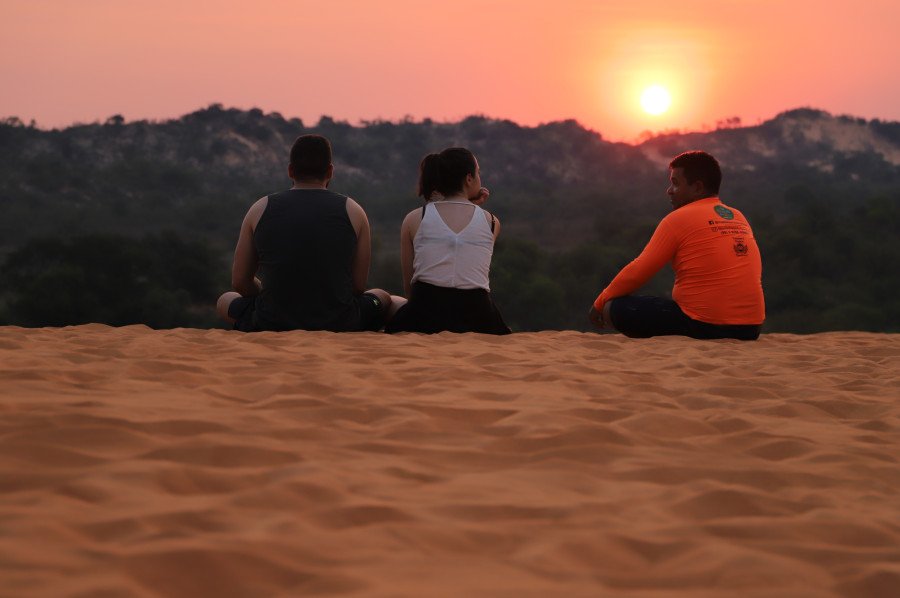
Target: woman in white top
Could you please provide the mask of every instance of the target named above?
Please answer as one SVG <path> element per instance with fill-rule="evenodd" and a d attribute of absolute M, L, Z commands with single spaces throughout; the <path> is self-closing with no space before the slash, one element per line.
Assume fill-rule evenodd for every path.
<path fill-rule="evenodd" d="M 400 308 L 385 328 L 386 332 L 413 332 L 434 333 L 443 331 L 506 334 L 510 332 L 490 295 L 489 272 L 494 243 L 500 231 L 499 219 L 479 206 L 487 200 L 489 192 L 481 186 L 480 171 L 476 158 L 468 149 L 450 147 L 439 154 L 429 154 L 420 163 L 419 194 L 426 200 L 424 206 L 409 213 L 404 220 L 401 229 L 401 261 L 404 289 L 409 301 Z"/>

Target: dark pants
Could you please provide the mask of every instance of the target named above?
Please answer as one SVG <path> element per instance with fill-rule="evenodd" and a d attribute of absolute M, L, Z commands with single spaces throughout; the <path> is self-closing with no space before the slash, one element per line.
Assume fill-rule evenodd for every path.
<path fill-rule="evenodd" d="M 722 339 L 755 340 L 759 337 L 762 325 L 718 325 L 695 320 L 687 316 L 673 300 L 659 297 L 625 296 L 611 300 L 610 315 L 611 322 L 618 331 L 631 338 L 647 338 L 655 336 L 675 335 L 686 336 L 697 339 Z"/>
<path fill-rule="evenodd" d="M 282 326 L 262 325 L 257 316 L 257 297 L 238 297 L 231 302 L 228 309 L 228 315 L 235 320 L 232 329 L 244 332 L 300 330 L 326 330 L 336 332 L 371 331 L 379 331 L 384 325 L 384 315 L 379 298 L 371 293 L 364 293 L 353 298 L 354 306 L 350 317 L 328 325 L 311 328 L 304 326 Z"/>

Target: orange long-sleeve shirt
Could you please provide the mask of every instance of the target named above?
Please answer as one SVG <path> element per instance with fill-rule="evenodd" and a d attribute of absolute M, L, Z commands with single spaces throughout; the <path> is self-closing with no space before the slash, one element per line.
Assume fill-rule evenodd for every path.
<path fill-rule="evenodd" d="M 761 257 L 750 225 L 739 211 L 724 204 L 716 197 L 698 200 L 676 209 L 662 220 L 642 253 L 622 270 L 596 299 L 594 306 L 599 312 L 610 299 L 630 294 L 644 285 L 667 263 L 671 262 L 676 275 L 671 297 L 690 318 L 707 323 L 727 325 L 759 325 L 765 320 L 764 298 L 761 281 Z"/>

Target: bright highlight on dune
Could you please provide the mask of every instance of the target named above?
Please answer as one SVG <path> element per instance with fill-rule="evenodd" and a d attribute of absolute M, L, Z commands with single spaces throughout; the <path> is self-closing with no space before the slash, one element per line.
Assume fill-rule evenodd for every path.
<path fill-rule="evenodd" d="M 658 115 L 664 113 L 669 107 L 671 103 L 671 97 L 668 91 L 663 87 L 659 85 L 652 85 L 644 90 L 640 98 L 641 105 L 646 112 L 653 115 Z"/>

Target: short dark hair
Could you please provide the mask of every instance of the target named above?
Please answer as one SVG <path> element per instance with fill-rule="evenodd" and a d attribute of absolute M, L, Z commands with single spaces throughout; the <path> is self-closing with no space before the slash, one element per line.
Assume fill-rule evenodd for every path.
<path fill-rule="evenodd" d="M 322 180 L 326 178 L 329 167 L 332 163 L 332 149 L 329 140 L 321 135 L 308 134 L 298 137 L 291 148 L 290 157 L 290 163 L 296 180 Z"/>
<path fill-rule="evenodd" d="M 445 196 L 449 196 L 462 190 L 466 179 L 467 175 L 475 176 L 477 165 L 474 154 L 466 148 L 456 147 L 443 150 L 438 156 L 437 164 L 439 173 L 436 190 Z"/>
<path fill-rule="evenodd" d="M 706 191 L 712 195 L 718 195 L 722 178 L 722 172 L 718 161 L 711 155 L 703 151 L 696 150 L 682 153 L 675 157 L 669 164 L 670 169 L 681 168 L 688 183 L 692 183 L 700 180 L 704 185 Z"/>

